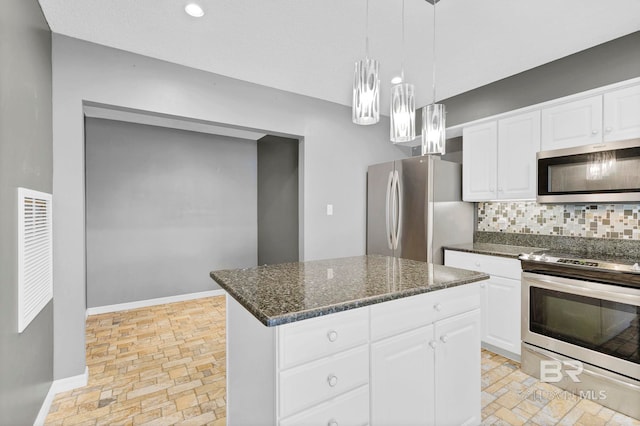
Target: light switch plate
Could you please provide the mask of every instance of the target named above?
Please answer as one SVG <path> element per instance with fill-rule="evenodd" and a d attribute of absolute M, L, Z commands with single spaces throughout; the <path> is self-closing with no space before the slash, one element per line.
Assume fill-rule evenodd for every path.
<path fill-rule="evenodd" d="M 327 204 L 326 211 L 328 216 L 334 215 L 333 214 L 333 205 L 331 204 Z"/>

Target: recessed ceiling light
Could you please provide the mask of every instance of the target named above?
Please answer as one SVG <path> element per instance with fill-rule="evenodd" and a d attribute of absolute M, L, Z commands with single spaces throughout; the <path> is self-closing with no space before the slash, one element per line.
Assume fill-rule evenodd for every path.
<path fill-rule="evenodd" d="M 198 18 L 203 16 L 204 15 L 204 11 L 201 6 L 195 3 L 190 3 L 185 6 L 185 12 L 191 16 L 193 17 L 197 17 Z"/>
<path fill-rule="evenodd" d="M 403 80 L 401 76 L 396 76 L 392 78 L 391 83 L 393 84 L 397 84 L 402 83 Z"/>

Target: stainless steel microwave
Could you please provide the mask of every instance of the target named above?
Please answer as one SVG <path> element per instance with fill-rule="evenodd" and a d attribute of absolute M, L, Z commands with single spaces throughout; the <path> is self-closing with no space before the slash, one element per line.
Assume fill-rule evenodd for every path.
<path fill-rule="evenodd" d="M 640 202 L 640 138 L 622 141 L 539 152 L 537 156 L 537 203 L 600 203 L 604 202 L 617 203 L 627 202 L 632 203 Z"/>

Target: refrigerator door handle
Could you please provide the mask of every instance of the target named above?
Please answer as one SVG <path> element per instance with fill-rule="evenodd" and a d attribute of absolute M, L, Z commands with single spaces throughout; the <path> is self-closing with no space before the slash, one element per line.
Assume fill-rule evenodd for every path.
<path fill-rule="evenodd" d="M 398 204 L 398 193 L 397 189 L 398 185 L 398 173 L 395 169 L 393 173 L 393 178 L 391 186 L 392 196 L 392 201 L 391 208 L 392 212 L 391 233 L 391 241 L 393 250 L 397 249 L 397 234 L 398 212 L 397 208 Z"/>
<path fill-rule="evenodd" d="M 389 249 L 393 250 L 392 239 L 392 233 L 390 229 L 390 213 L 391 215 L 390 195 L 393 184 L 393 171 L 389 172 L 387 185 L 386 190 L 386 195 L 385 212 L 386 218 L 385 222 L 386 228 L 386 238 Z"/>
<path fill-rule="evenodd" d="M 396 200 L 397 206 L 397 222 L 395 236 L 395 244 L 394 249 L 397 249 L 399 242 L 401 234 L 402 220 L 402 204 L 403 206 L 401 182 L 398 171 L 396 169 L 395 174 L 396 188 L 397 196 Z"/>

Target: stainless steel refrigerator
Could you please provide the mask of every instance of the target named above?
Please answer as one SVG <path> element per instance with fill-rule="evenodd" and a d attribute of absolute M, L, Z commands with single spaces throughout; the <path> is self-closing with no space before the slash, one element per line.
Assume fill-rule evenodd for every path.
<path fill-rule="evenodd" d="M 369 166 L 367 183 L 367 254 L 378 254 L 443 264 L 443 246 L 448 245 L 469 243 L 473 242 L 474 216 L 474 203 L 462 202 L 462 168 L 460 164 L 429 157 L 411 157 L 411 158 Z M 431 259 L 427 256 L 431 238 L 433 242 L 433 255 Z M 429 192 L 429 178 L 433 178 L 433 193 Z M 432 230 L 429 229 L 429 215 L 433 217 Z M 430 209 L 430 198 L 434 201 Z"/>

